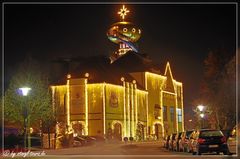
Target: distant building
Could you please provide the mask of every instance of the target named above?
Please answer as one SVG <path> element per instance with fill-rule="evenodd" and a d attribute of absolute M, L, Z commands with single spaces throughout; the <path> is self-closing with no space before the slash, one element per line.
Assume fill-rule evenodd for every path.
<path fill-rule="evenodd" d="M 121 140 L 125 137 L 132 137 L 137 140 L 144 140 L 150 138 L 158 139 L 173 132 L 183 131 L 184 127 L 183 104 L 183 87 L 182 83 L 175 80 L 172 74 L 169 62 L 166 63 L 165 70 L 161 73 L 158 65 L 154 64 L 146 55 L 139 53 L 134 43 L 139 39 L 141 33 L 140 29 L 135 27 L 132 23 L 123 21 L 112 25 L 108 31 L 107 35 L 110 40 L 120 45 L 118 52 L 115 52 L 110 58 L 102 56 L 91 57 L 87 58 L 75 58 L 70 60 L 68 74 L 64 80 L 51 86 L 53 106 L 57 116 L 57 134 L 63 131 L 80 135 L 101 136 L 111 139 L 117 139 Z M 128 11 L 124 6 L 122 10 Z"/>

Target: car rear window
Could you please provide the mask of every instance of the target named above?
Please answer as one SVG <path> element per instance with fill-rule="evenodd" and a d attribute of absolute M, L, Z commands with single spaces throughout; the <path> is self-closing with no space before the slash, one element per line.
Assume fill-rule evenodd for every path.
<path fill-rule="evenodd" d="M 223 136 L 222 132 L 220 131 L 204 131 L 200 133 L 200 137 L 205 137 L 218 136 Z"/>

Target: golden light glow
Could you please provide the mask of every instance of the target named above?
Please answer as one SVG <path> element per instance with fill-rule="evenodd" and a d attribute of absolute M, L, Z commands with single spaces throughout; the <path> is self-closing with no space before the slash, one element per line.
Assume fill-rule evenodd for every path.
<path fill-rule="evenodd" d="M 67 83 L 67 113 L 66 111 L 67 115 L 67 123 L 69 129 L 70 126 L 70 85 L 69 84 L 70 82 L 68 78 Z M 69 131 L 69 130 L 70 129 L 66 130 Z"/>
<path fill-rule="evenodd" d="M 34 128 L 30 127 L 30 130 L 29 130 L 31 134 L 32 134 L 34 130 L 32 129 Z"/>
<path fill-rule="evenodd" d="M 133 84 L 131 84 L 131 103 L 132 109 L 131 116 L 132 114 L 131 118 L 132 126 L 131 125 L 132 128 L 131 133 L 132 131 L 132 136 L 135 136 L 135 132 L 134 129 L 135 131 L 134 118 L 134 105 L 135 107 L 134 103 L 134 99 L 133 96 L 134 98 L 133 93 Z"/>
<path fill-rule="evenodd" d="M 128 113 L 128 136 L 130 136 L 130 100 L 129 102 L 130 98 L 130 90 L 129 86 L 130 88 L 128 81 L 127 83 L 127 99 Z"/>
<path fill-rule="evenodd" d="M 136 92 L 137 88 L 137 86 L 138 85 L 134 84 L 134 91 L 135 105 L 135 133 L 136 135 L 136 130 L 138 129 L 136 129 L 138 121 L 138 108 L 137 95 L 137 90 Z"/>
<path fill-rule="evenodd" d="M 163 80 L 167 78 L 166 77 L 161 75 L 149 72 L 145 72 L 146 74 L 147 75 L 151 77 L 152 76 L 154 78 L 158 78 Z"/>
<path fill-rule="evenodd" d="M 164 125 L 163 123 L 163 119 L 164 121 L 163 116 L 163 92 L 161 89 L 160 96 L 161 96 L 160 101 L 161 99 L 160 104 L 161 109 L 162 107 L 161 112 L 161 118 L 162 116 L 161 124 Z M 164 126 L 162 128 L 163 136 L 165 136 L 165 130 Z"/>
<path fill-rule="evenodd" d="M 52 93 L 52 100 L 53 112 L 55 113 L 56 108 L 55 103 L 55 86 L 53 86 L 51 87 Z"/>
<path fill-rule="evenodd" d="M 89 78 L 87 77 L 89 77 L 89 73 L 85 73 L 85 77 Z"/>
<path fill-rule="evenodd" d="M 178 94 L 174 93 L 167 91 L 161 91 L 164 93 L 170 94 L 176 96 Z"/>
<path fill-rule="evenodd" d="M 126 94 L 125 96 L 126 92 L 125 94 L 126 90 L 125 86 L 126 87 L 124 80 L 125 79 L 124 78 L 123 77 L 120 79 L 123 79 L 122 81 L 123 81 L 124 92 L 123 96 L 124 110 L 124 134 L 125 138 L 127 135 L 126 131 L 127 133 L 126 119 Z"/>
<path fill-rule="evenodd" d="M 176 101 L 175 110 L 175 117 L 176 121 L 175 119 L 176 123 L 176 129 L 178 133 L 178 114 L 177 110 L 178 104 L 177 98 L 177 94 L 173 97 L 175 97 L 175 103 Z"/>
<path fill-rule="evenodd" d="M 123 86 L 111 84 L 109 83 L 103 83 L 107 86 L 114 87 L 116 89 L 123 89 Z"/>
<path fill-rule="evenodd" d="M 158 121 L 162 128 L 162 135 L 167 132 L 164 131 L 163 111 L 161 108 L 160 115 L 155 119 L 152 113 L 154 109 L 153 107 L 155 103 L 159 104 L 162 109 L 164 104 L 164 106 L 169 106 L 169 102 L 171 106 L 175 106 L 175 118 L 173 131 L 184 131 L 183 93 L 183 89 L 182 91 L 183 84 L 173 79 L 171 79 L 172 75 L 169 62 L 168 62 L 165 69 L 165 75 L 161 75 L 154 73 L 148 72 L 144 72 L 141 76 L 142 80 L 137 78 L 129 82 L 125 82 L 124 76 L 120 78 L 122 85 L 117 85 L 109 83 L 98 83 L 88 84 L 88 80 L 89 74 L 87 73 L 84 74 L 85 78 L 82 78 L 82 82 L 84 79 L 84 88 L 83 86 L 84 95 L 82 95 L 84 101 L 82 101 L 84 105 L 83 113 L 84 131 L 84 135 L 89 135 L 96 132 L 95 131 L 101 130 L 104 136 L 105 134 L 106 136 L 108 127 L 106 126 L 107 122 L 108 114 L 106 114 L 106 110 L 109 104 L 107 99 L 111 94 L 111 90 L 117 91 L 117 95 L 119 98 L 118 104 L 122 108 L 110 110 L 119 113 L 123 113 L 121 119 L 116 118 L 115 121 L 121 121 L 122 129 L 122 137 L 135 137 L 136 135 L 137 123 L 144 119 L 144 135 L 150 135 L 148 129 L 148 128 L 152 128 L 150 133 L 154 133 L 154 122 Z M 73 119 L 70 113 L 71 103 L 71 98 L 72 84 L 77 84 L 77 82 L 74 83 L 72 79 L 70 74 L 67 74 L 67 85 L 57 86 L 51 86 L 52 90 L 52 99 L 53 108 L 58 105 L 62 106 L 63 101 L 63 96 L 66 95 L 67 96 L 66 105 L 66 114 L 65 119 L 67 119 L 68 133 L 71 131 L 70 122 Z M 102 122 L 99 128 L 94 129 L 93 131 L 89 131 L 92 127 L 92 123 L 90 126 L 90 120 L 92 116 L 90 111 L 93 109 L 92 104 L 96 97 L 98 97 L 99 104 L 93 104 L 93 106 L 100 110 L 102 112 L 101 116 Z M 164 90 L 167 78 L 170 76 L 169 80 L 173 81 L 175 92 L 171 92 Z M 176 108 L 181 109 L 182 113 L 182 123 L 178 123 L 178 116 Z M 145 86 L 144 90 L 137 89 L 137 82 L 143 83 Z M 60 93 L 60 98 L 59 103 L 57 97 Z M 63 91 L 58 89 L 58 87 L 63 87 Z M 170 94 L 166 97 L 164 93 Z M 170 99 L 169 95 L 174 95 Z M 95 88 L 98 90 L 96 95 Z"/>
<path fill-rule="evenodd" d="M 113 120 L 111 126 L 111 127 L 114 132 L 114 125 L 118 123 L 119 125 L 120 123 L 121 127 L 123 127 L 122 122 L 117 120 Z M 123 129 L 120 131 L 122 131 L 121 134 L 123 134 Z M 122 138 L 123 140 L 123 135 Z"/>
<path fill-rule="evenodd" d="M 106 98 L 105 95 L 105 87 L 106 89 L 105 84 L 104 82 L 102 89 L 103 93 L 102 91 L 103 97 L 103 131 L 105 135 L 106 133 L 106 117 L 105 116 L 106 112 L 105 109 L 106 111 L 106 106 L 105 101 L 106 103 L 105 98 Z"/>
<path fill-rule="evenodd" d="M 148 103 L 148 95 L 146 93 L 146 103 L 147 117 L 147 128 L 148 130 L 149 122 L 149 117 L 148 106 L 149 108 Z M 148 135 L 150 135 L 149 133 Z"/>
<path fill-rule="evenodd" d="M 183 91 L 181 86 L 181 102 L 182 116 L 182 131 L 186 131 L 184 129 L 184 115 L 183 102 Z"/>
<path fill-rule="evenodd" d="M 162 87 L 163 84 L 166 79 L 166 77 L 161 75 L 149 72 L 145 72 L 145 89 L 148 90 L 148 87 L 147 82 L 150 81 L 156 81 L 161 82 L 160 86 L 158 87 Z"/>
<path fill-rule="evenodd" d="M 85 120 L 86 126 L 85 124 L 86 135 L 88 135 L 88 98 L 87 83 L 87 79 L 85 79 Z"/>
<path fill-rule="evenodd" d="M 168 69 L 170 71 L 170 75 L 173 80 L 172 72 L 170 67 L 170 63 L 168 62 L 167 62 L 164 75 L 166 76 L 167 72 Z"/>
<path fill-rule="evenodd" d="M 131 11 L 127 10 L 127 7 L 126 9 L 124 4 L 123 6 L 118 13 L 122 19 L 123 21 L 125 18 L 125 17 L 127 14 L 128 13 Z"/>
<path fill-rule="evenodd" d="M 145 90 L 148 90 L 147 85 L 147 72 L 145 72 L 144 75 L 145 88 Z"/>
<path fill-rule="evenodd" d="M 71 74 L 68 74 L 67 77 L 68 79 L 71 78 Z"/>

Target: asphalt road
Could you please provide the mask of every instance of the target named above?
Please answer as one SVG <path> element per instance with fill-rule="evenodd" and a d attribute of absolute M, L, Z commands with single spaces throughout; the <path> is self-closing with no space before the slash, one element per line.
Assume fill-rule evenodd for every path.
<path fill-rule="evenodd" d="M 69 148 L 53 150 L 43 150 L 39 151 L 39 152 L 43 152 L 44 151 L 44 156 L 37 158 L 43 159 L 47 158 L 52 159 L 78 158 L 79 159 L 110 159 L 114 158 L 119 159 L 145 159 L 154 158 L 154 159 L 158 158 L 171 159 L 169 158 L 180 159 L 192 159 L 197 158 L 212 159 L 235 158 L 240 158 L 240 157 L 236 156 L 229 156 L 210 154 L 204 154 L 200 156 L 194 156 L 190 153 L 177 152 L 173 152 L 169 151 L 164 148 L 163 147 L 161 142 L 153 142 L 131 143 L 127 143 L 127 144 L 120 142 L 122 143 L 97 143 L 93 145 L 78 147 Z M 38 151 L 33 151 L 33 153 L 37 153 Z"/>
<path fill-rule="evenodd" d="M 212 154 L 204 154 L 200 156 L 194 156 L 190 153 L 177 152 L 173 152 L 169 151 L 164 148 L 163 147 L 161 142 L 145 142 L 141 143 L 126 143 L 128 144 L 122 143 L 99 143 L 94 145 L 88 146 L 69 148 L 65 149 L 53 150 L 47 150 L 45 151 L 48 157 L 65 157 L 90 159 L 95 158 L 116 158 L 120 159 L 124 158 L 128 159 L 143 158 L 178 158 L 176 159 L 187 158 L 189 159 L 194 158 L 202 158 L 207 159 L 207 158 L 211 159 L 216 158 L 232 158 L 234 157 L 232 156 L 228 156 Z"/>

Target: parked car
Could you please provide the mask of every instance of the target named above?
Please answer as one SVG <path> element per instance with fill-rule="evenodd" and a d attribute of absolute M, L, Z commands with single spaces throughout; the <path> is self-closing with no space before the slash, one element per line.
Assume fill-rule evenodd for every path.
<path fill-rule="evenodd" d="M 169 148 L 168 149 L 172 151 L 173 151 L 173 143 L 175 139 L 176 135 L 176 133 L 174 133 L 170 135 L 169 144 Z"/>
<path fill-rule="evenodd" d="M 169 145 L 170 135 L 166 135 L 164 138 L 163 143 L 163 147 L 167 149 L 169 148 Z"/>
<path fill-rule="evenodd" d="M 173 150 L 175 151 L 179 151 L 179 141 L 181 138 L 181 136 L 182 132 L 178 132 L 176 135 L 175 140 L 173 140 Z"/>
<path fill-rule="evenodd" d="M 193 131 L 194 130 L 188 130 L 190 131 L 186 131 L 182 132 L 181 137 L 179 140 L 179 151 L 187 152 L 188 145 L 189 141 L 189 137 Z"/>
<path fill-rule="evenodd" d="M 94 144 L 96 142 L 96 138 L 95 138 L 91 136 L 79 136 L 84 139 L 85 139 L 85 144 L 89 145 L 90 144 Z"/>
<path fill-rule="evenodd" d="M 213 130 L 201 129 L 203 130 L 198 130 L 192 133 L 191 137 L 190 137 L 192 141 L 191 140 L 192 152 L 194 156 L 196 154 L 201 155 L 202 153 L 211 152 L 215 152 L 218 154 L 222 151 L 224 155 L 228 154 L 228 150 L 226 137 L 225 137 L 221 131 L 222 130 Z"/>
<path fill-rule="evenodd" d="M 72 139 L 74 139 L 73 142 L 73 146 L 76 147 L 85 145 L 87 142 L 83 137 L 79 136 L 76 136 Z"/>
<path fill-rule="evenodd" d="M 238 138 L 238 145 L 237 142 L 237 134 L 239 139 L 240 129 L 240 125 L 239 123 L 237 127 L 237 125 L 233 128 L 227 141 L 228 148 L 228 152 L 231 156 L 231 154 L 236 154 L 238 146 L 240 145 L 240 141 Z"/>

